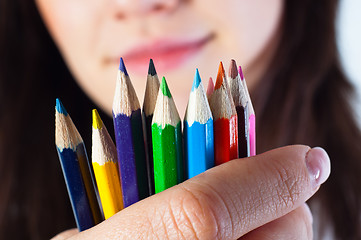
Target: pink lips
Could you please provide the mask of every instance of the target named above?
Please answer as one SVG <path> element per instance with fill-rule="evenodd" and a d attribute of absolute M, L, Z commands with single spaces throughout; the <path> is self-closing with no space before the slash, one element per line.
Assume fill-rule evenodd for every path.
<path fill-rule="evenodd" d="M 157 71 L 161 72 L 168 71 L 176 68 L 201 50 L 203 46 L 207 43 L 213 38 L 213 34 L 209 35 L 195 40 L 189 41 L 178 41 L 166 40 L 156 41 L 150 44 L 139 46 L 136 47 L 127 52 L 122 56 L 125 62 L 126 67 L 129 71 L 144 75 L 148 71 L 149 59 L 152 58 L 155 64 Z M 119 58 L 113 60 L 119 63 Z"/>

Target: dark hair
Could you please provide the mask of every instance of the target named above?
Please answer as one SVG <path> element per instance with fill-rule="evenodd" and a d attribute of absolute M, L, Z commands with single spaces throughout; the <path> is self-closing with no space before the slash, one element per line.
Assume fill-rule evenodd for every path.
<path fill-rule="evenodd" d="M 0 168 L 0 239 L 47 239 L 66 229 L 76 227 L 55 147 L 55 98 L 59 97 L 63 102 L 88 147 L 91 146 L 91 109 L 96 106 L 88 99 L 74 81 L 49 35 L 40 17 L 37 9 L 33 1 L 8 1 L 2 0 L 0 4 Z M 103 119 L 106 125 L 113 124 L 107 119 Z"/>
<path fill-rule="evenodd" d="M 259 152 L 285 145 L 298 143 L 324 147 L 330 156 L 332 169 L 330 177 L 310 201 L 311 208 L 314 202 L 319 201 L 322 207 L 321 211 L 321 225 L 320 232 L 324 232 L 326 227 L 324 223 L 331 223 L 337 237 L 343 239 L 361 239 L 361 144 L 361 136 L 360 131 L 355 121 L 349 101 L 354 91 L 341 69 L 336 43 L 335 28 L 335 22 L 338 4 L 338 0 L 329 0 L 319 1 L 305 0 L 303 1 L 286 1 L 281 39 L 275 56 L 260 84 L 252 95 L 257 113 L 257 145 Z"/>
<path fill-rule="evenodd" d="M 34 3 L 30 1 L 1 0 L 0 5 L 0 173 L 1 178 L 0 191 L 0 239 L 46 239 L 61 231 L 75 226 L 54 144 L 54 112 L 55 98 L 60 97 L 85 141 L 86 146 L 90 146 L 91 134 L 90 126 L 91 118 L 90 112 L 94 105 L 76 84 L 44 26 Z M 360 239 L 361 194 L 360 181 L 361 163 L 359 159 L 361 155 L 360 133 L 354 121 L 348 100 L 352 88 L 341 71 L 335 40 L 335 28 L 334 23 L 338 0 L 314 1 L 310 0 L 298 1 L 286 1 L 281 41 L 274 59 L 256 92 L 251 92 L 257 115 L 258 151 L 262 152 L 282 145 L 298 143 L 324 147 L 329 153 L 332 163 L 332 173 L 329 179 L 311 201 L 322 201 L 322 217 L 329 217 L 338 237 L 344 239 Z M 111 120 L 101 113 L 107 126 L 111 126 Z"/>

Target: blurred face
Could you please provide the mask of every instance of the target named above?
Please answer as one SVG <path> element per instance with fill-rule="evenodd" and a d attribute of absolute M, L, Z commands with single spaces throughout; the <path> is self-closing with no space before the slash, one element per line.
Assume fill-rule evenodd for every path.
<path fill-rule="evenodd" d="M 132 82 L 137 92 L 140 103 L 142 104 L 144 94 L 149 58 L 153 58 L 157 72 L 159 77 L 165 76 L 180 113 L 184 113 L 196 68 L 198 69 L 206 87 L 209 77 L 215 78 L 218 68 L 219 61 L 223 61 L 226 69 L 232 57 L 243 67 L 249 88 L 253 88 L 258 79 L 264 72 L 267 65 L 271 59 L 277 44 L 283 7 L 283 0 L 224 0 L 220 1 L 198 0 L 82 0 L 36 0 L 40 12 L 52 36 L 60 50 L 69 68 L 80 85 L 84 90 L 97 104 L 110 113 L 112 105 L 115 83 L 120 57 L 123 57 L 124 61 Z"/>

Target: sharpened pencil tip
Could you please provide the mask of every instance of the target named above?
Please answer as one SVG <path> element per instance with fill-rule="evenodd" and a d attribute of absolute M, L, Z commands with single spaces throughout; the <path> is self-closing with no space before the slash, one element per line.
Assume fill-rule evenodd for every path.
<path fill-rule="evenodd" d="M 201 83 L 201 80 L 200 75 L 198 69 L 196 69 L 196 73 L 195 74 L 193 83 L 192 88 L 191 92 L 192 91 L 193 91 L 198 88 L 200 83 Z"/>
<path fill-rule="evenodd" d="M 97 110 L 95 109 L 93 109 L 92 112 L 93 128 L 96 129 L 102 129 L 103 125 L 103 123 L 101 119 Z"/>
<path fill-rule="evenodd" d="M 241 80 L 244 80 L 244 77 L 243 72 L 241 67 L 240 65 L 238 70 L 241 78 Z"/>
<path fill-rule="evenodd" d="M 162 81 L 160 87 L 161 90 L 164 96 L 168 96 L 166 97 L 172 98 L 172 96 L 168 87 L 165 77 L 163 75 Z"/>
<path fill-rule="evenodd" d="M 214 91 L 214 83 L 212 77 L 210 77 L 208 82 L 207 91 L 207 96 L 209 97 Z"/>
<path fill-rule="evenodd" d="M 119 70 L 123 72 L 127 77 L 128 75 L 124 62 L 122 57 L 121 56 L 120 61 Z"/>
<path fill-rule="evenodd" d="M 148 73 L 149 75 L 154 76 L 157 74 L 154 64 L 153 60 L 151 58 L 149 64 Z"/>
<path fill-rule="evenodd" d="M 220 88 L 223 83 L 223 81 L 225 77 L 225 71 L 223 65 L 223 64 L 224 63 L 220 62 L 216 80 L 215 87 L 214 89 L 216 90 Z"/>
<path fill-rule="evenodd" d="M 59 98 L 56 98 L 56 111 L 66 116 L 68 115 L 68 114 L 65 108 Z"/>
<path fill-rule="evenodd" d="M 236 61 L 233 59 L 232 59 L 230 64 L 229 71 L 229 76 L 233 79 L 235 79 L 238 75 L 240 73 L 238 73 Z"/>

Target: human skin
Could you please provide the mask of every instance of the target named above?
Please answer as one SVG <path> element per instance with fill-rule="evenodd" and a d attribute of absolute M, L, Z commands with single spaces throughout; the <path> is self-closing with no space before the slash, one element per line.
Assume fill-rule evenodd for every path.
<path fill-rule="evenodd" d="M 140 101 L 143 101 L 149 58 L 153 58 L 158 75 L 166 77 L 171 91 L 181 116 L 183 116 L 191 87 L 195 69 L 198 68 L 204 83 L 210 76 L 215 77 L 220 60 L 227 66 L 232 58 L 243 67 L 250 88 L 252 89 L 264 71 L 272 56 L 279 36 L 283 6 L 283 0 L 244 0 L 240 1 L 232 0 L 217 1 L 197 0 L 120 0 L 116 1 L 54 0 L 36 0 L 37 5 L 48 29 L 76 80 L 84 90 L 96 103 L 110 114 L 112 105 L 115 82 L 120 57 L 124 57 L 125 64 Z"/>
<path fill-rule="evenodd" d="M 326 152 L 320 148 L 311 149 L 306 146 L 296 145 L 277 149 L 249 158 L 233 160 L 209 170 L 187 181 L 141 201 L 121 211 L 107 220 L 88 230 L 79 233 L 75 230 L 65 232 L 55 237 L 56 240 L 63 239 L 239 239 L 312 239 L 312 216 L 305 202 L 318 190 L 320 185 L 327 179 L 330 173 L 330 161 Z"/>

